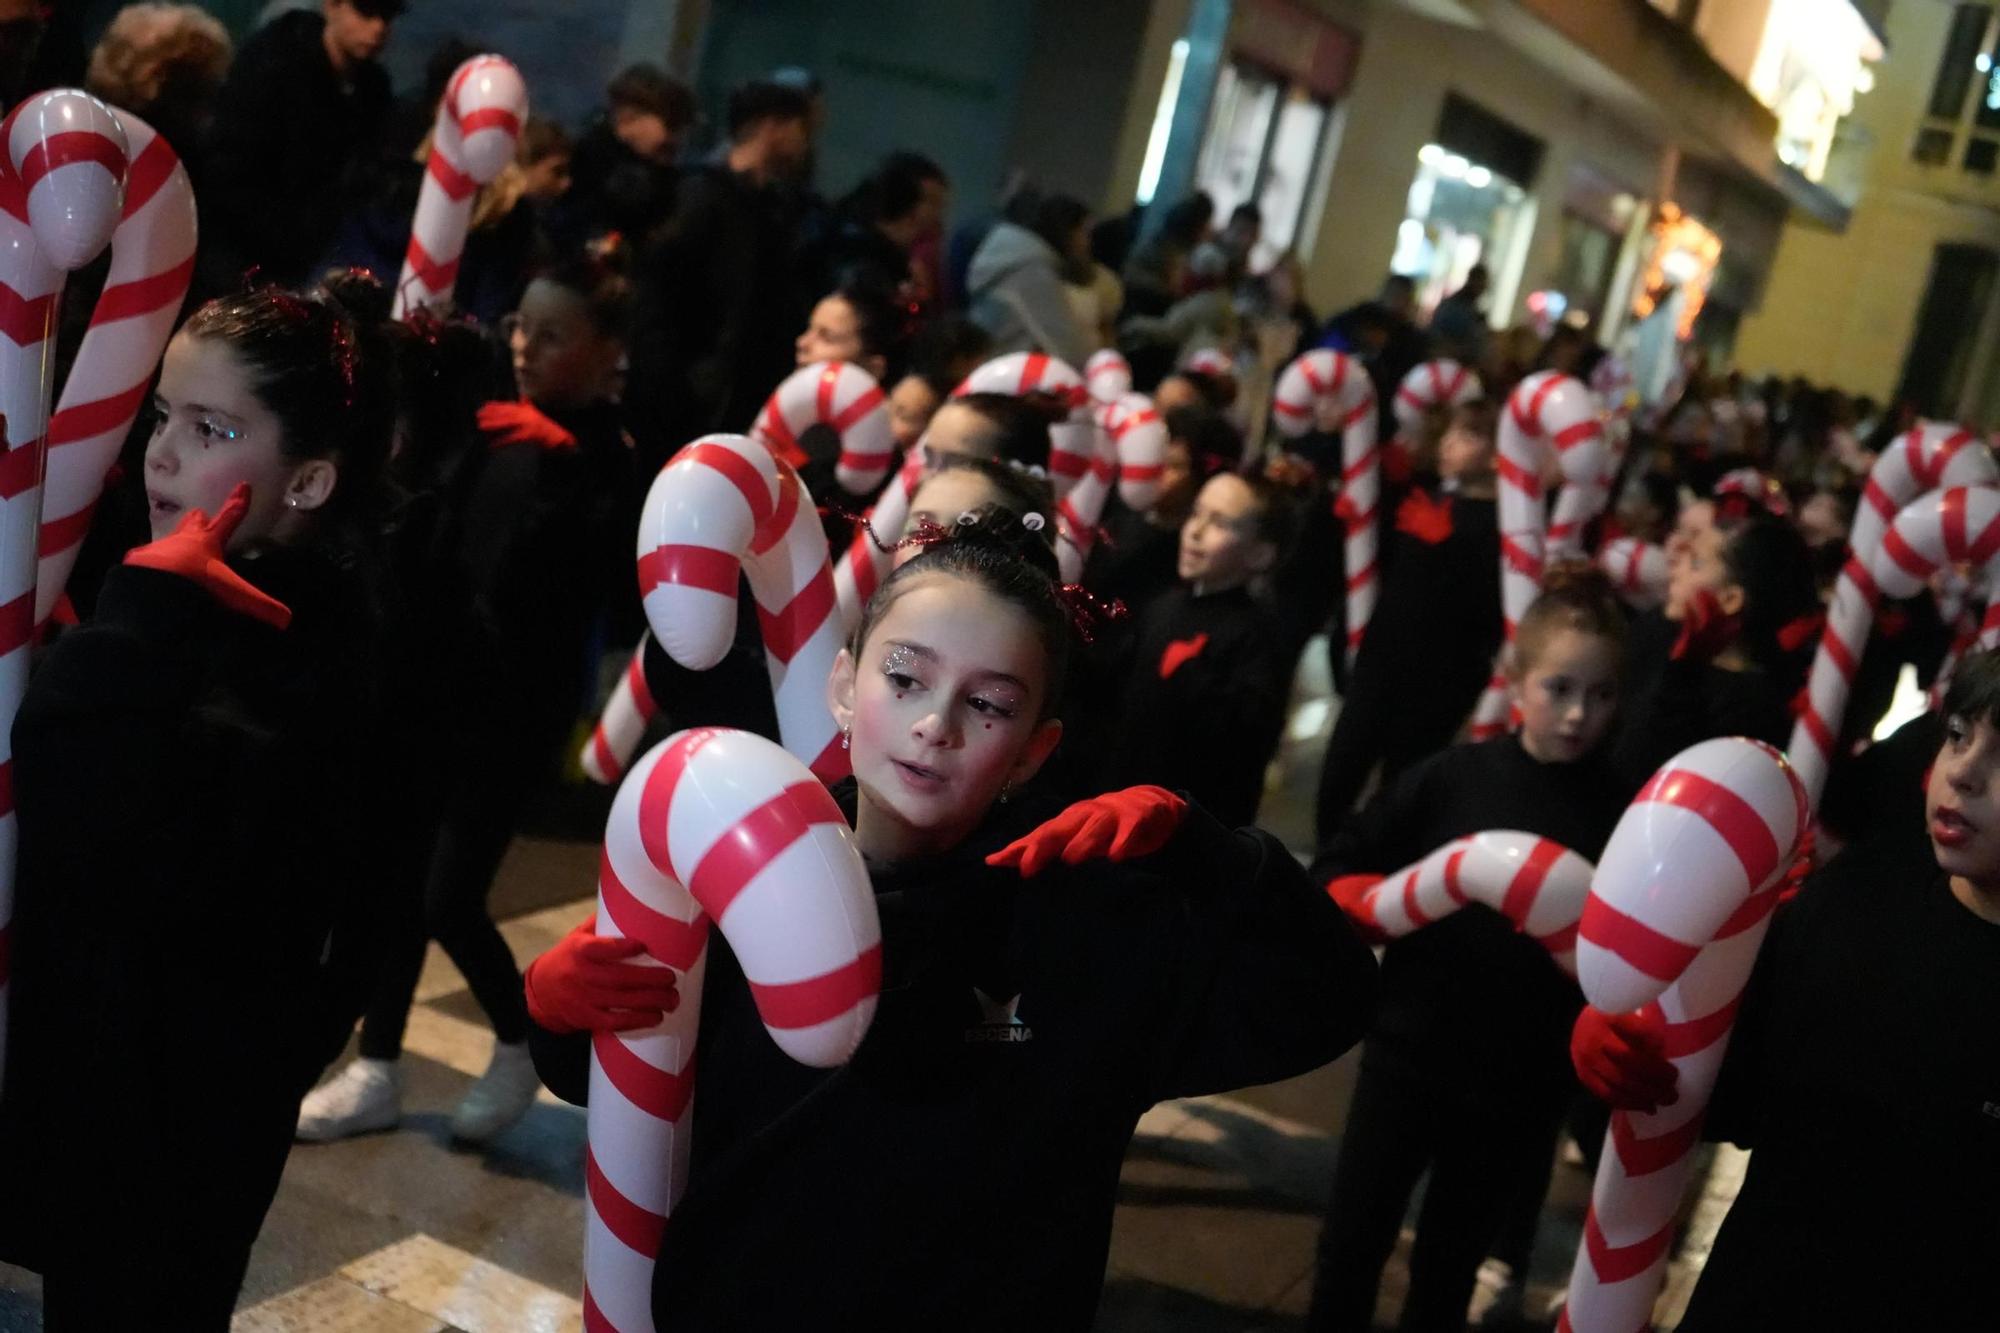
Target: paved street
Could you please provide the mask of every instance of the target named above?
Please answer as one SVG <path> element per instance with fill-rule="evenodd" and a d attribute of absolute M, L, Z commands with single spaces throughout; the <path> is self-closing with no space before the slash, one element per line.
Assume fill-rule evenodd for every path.
<path fill-rule="evenodd" d="M 242 1333 L 548 1333 L 579 1328 L 583 1115 L 547 1097 L 487 1153 L 454 1150 L 446 1141 L 449 1111 L 486 1062 L 492 1038 L 461 978 L 433 946 L 409 1029 L 404 1126 L 396 1132 L 295 1149 L 252 1261 L 235 1329 Z M 1353 1056 L 1285 1084 L 1163 1105 L 1146 1116 L 1126 1162 L 1099 1327 L 1110 1333 L 1167 1328 L 1218 1333 L 1299 1328 L 1310 1295 L 1312 1252 L 1352 1076 Z M 517 840 L 494 896 L 504 931 L 522 960 L 542 950 L 590 908 L 597 854 L 592 843 L 539 836 Z M 1301 673 L 1299 704 L 1262 821 L 1299 849 L 1306 843 L 1311 785 L 1330 716 L 1318 642 Z M 1581 1227 L 1588 1183 L 1579 1169 L 1561 1165 L 1539 1235 L 1530 1309 L 1540 1309 L 1563 1285 Z M 40 1328 L 33 1278 L 0 1265 L 0 1333 Z M 1401 1250 L 1384 1284 L 1381 1320 L 1391 1321 L 1402 1294 Z M 591 816 L 588 808 L 556 812 L 555 822 L 576 826 Z"/>

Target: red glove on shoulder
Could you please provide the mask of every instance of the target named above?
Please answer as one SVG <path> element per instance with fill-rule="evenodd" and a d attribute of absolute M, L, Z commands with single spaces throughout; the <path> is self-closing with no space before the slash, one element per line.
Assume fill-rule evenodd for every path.
<path fill-rule="evenodd" d="M 1024 878 L 1033 877 L 1058 861 L 1073 866 L 1095 858 L 1121 861 L 1142 857 L 1160 849 L 1168 842 L 1186 814 L 1186 802 L 1175 794 L 1157 786 L 1136 786 L 1073 804 L 1057 816 L 985 859 L 990 866 L 1014 866 Z"/>
<path fill-rule="evenodd" d="M 1664 1054 L 1664 1021 L 1655 1007 L 1628 1014 L 1608 1014 L 1587 1005 L 1580 1014 L 1571 1034 L 1571 1057 L 1576 1073 L 1585 1089 L 1615 1109 L 1650 1112 L 1676 1101 L 1677 1070 Z"/>
<path fill-rule="evenodd" d="M 1680 633 L 1671 651 L 1671 659 L 1707 662 L 1733 643 L 1742 629 L 1740 617 L 1724 613 L 1714 592 L 1705 588 L 1697 591 L 1691 604 L 1686 609 Z"/>
<path fill-rule="evenodd" d="M 1428 545 L 1438 545 L 1451 536 L 1454 527 L 1451 501 L 1449 497 L 1435 498 L 1420 489 L 1410 491 L 1397 511 L 1396 527 L 1399 532 L 1409 534 Z"/>
<path fill-rule="evenodd" d="M 491 437 L 490 444 L 495 448 L 520 443 L 531 443 L 543 449 L 565 451 L 577 449 L 578 443 L 575 435 L 550 418 L 532 403 L 526 401 L 510 402 L 495 401 L 483 404 L 477 412 L 477 427 Z"/>
<path fill-rule="evenodd" d="M 530 964 L 524 975 L 525 998 L 530 1015 L 539 1026 L 554 1033 L 652 1028 L 679 1005 L 676 975 L 671 969 L 631 961 L 643 953 L 643 944 L 634 938 L 597 936 L 593 914 Z"/>
<path fill-rule="evenodd" d="M 1387 943 L 1390 937 L 1380 929 L 1368 904 L 1368 894 L 1386 877 L 1374 874 L 1349 874 L 1334 878 L 1326 886 L 1328 894 L 1346 915 L 1363 938 L 1374 944 Z"/>
<path fill-rule="evenodd" d="M 212 521 L 201 509 L 187 510 L 169 536 L 134 549 L 124 557 L 124 564 L 159 570 L 193 580 L 227 609 L 253 618 L 281 630 L 289 625 L 292 613 L 288 607 L 253 586 L 224 562 L 224 547 L 247 513 L 250 491 L 248 483 L 238 483 Z"/>

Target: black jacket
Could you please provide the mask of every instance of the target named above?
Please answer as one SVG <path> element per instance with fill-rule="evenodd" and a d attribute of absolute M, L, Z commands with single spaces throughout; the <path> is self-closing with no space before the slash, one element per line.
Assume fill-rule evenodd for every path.
<path fill-rule="evenodd" d="M 1291 665 L 1272 616 L 1243 588 L 1197 597 L 1184 585 L 1158 598 L 1141 613 L 1133 631 L 1130 663 L 1123 674 L 1118 701 L 1119 719 L 1104 749 L 1105 786 L 1118 787 L 1146 783 L 1186 790 L 1227 824 L 1252 822 L 1262 795 L 1264 773 L 1282 730 Z"/>
<path fill-rule="evenodd" d="M 1979 918 L 1955 899 L 1920 827 L 1854 847 L 1814 875 L 1773 923 L 1737 1018 L 1707 1121 L 1707 1132 L 1755 1149 L 1743 1185 L 1719 1233 L 1680 1327 L 1690 1333 L 1760 1328 L 1850 1330 L 1991 1328 L 1994 1320 L 1993 1258 L 2000 1248 L 2000 1031 L 1990 1019 L 2000 1007 L 2000 926 Z"/>
<path fill-rule="evenodd" d="M 1515 931 L 1505 917 L 1476 903 L 1388 945 L 1383 956 L 1381 1004 L 1363 1062 L 1430 1079 L 1450 1095 L 1475 1105 L 1512 1099 L 1523 1089 L 1555 1094 L 1569 1089 L 1568 1036 L 1582 1000 L 1575 983 L 1556 966 L 1543 946 Z M 1450 747 L 1411 769 L 1333 835 L 1311 867 L 1315 883 L 1354 873 L 1390 874 L 1412 864 L 1455 838 L 1490 830 L 1515 830 L 1550 838 L 1594 864 L 1632 795 L 1596 757 L 1565 765 L 1537 762 L 1512 735 L 1490 741 Z"/>
<path fill-rule="evenodd" d="M 884 989 L 873 1025 L 852 1063 L 829 1074 L 791 1066 L 762 1030 L 718 934 L 711 936 L 689 1194 L 670 1220 L 653 1292 L 657 1315 L 678 1328 L 1087 1329 L 1102 1285 L 1120 1164 L 1138 1118 L 1154 1102 L 1289 1077 L 1334 1058 L 1358 1036 L 1372 1002 L 1374 969 L 1367 950 L 1277 843 L 1252 829 L 1231 833 L 1195 808 L 1167 850 L 1140 862 L 1055 869 L 1031 881 L 984 865 L 983 858 L 1036 821 L 1016 802 L 941 861 L 873 873 L 884 938 Z M 539 1042 L 538 1066 L 558 1094 L 580 1099 L 585 1043 L 573 1037 Z"/>
<path fill-rule="evenodd" d="M 252 265 L 261 267 L 260 279 L 293 286 L 312 278 L 311 265 L 327 252 L 348 201 L 347 172 L 371 153 L 383 133 L 391 101 L 387 72 L 373 62 L 353 66 L 346 86 L 336 74 L 323 46 L 324 19 L 317 13 L 296 11 L 280 15 L 250 37 L 239 50 L 217 99 L 208 145 L 206 195 L 202 202 L 204 273 L 225 288 Z"/>
<path fill-rule="evenodd" d="M 0 1224 L 13 1256 L 50 1275 L 50 1311 L 60 1304 L 84 1327 L 156 1326 L 161 1291 L 173 1291 L 180 1328 L 224 1328 L 253 1239 L 279 1179 L 300 1097 L 348 1034 L 364 977 L 337 940 L 365 871 L 364 777 L 373 725 L 371 619 L 356 578 L 313 552 L 275 551 L 236 567 L 295 613 L 284 632 L 224 610 L 193 582 L 159 571 L 123 566 L 107 577 L 94 620 L 57 640 L 34 677 L 13 729 L 20 835 L 15 972 L 0 1153 L 8 1186 Z M 120 1242 L 105 1248 L 103 1207 L 115 1199 Z"/>

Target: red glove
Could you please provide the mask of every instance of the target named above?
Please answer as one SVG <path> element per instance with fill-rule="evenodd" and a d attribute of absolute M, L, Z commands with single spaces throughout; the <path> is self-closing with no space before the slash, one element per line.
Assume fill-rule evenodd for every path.
<path fill-rule="evenodd" d="M 579 447 L 576 437 L 529 402 L 496 402 L 485 403 L 477 410 L 478 429 L 490 436 L 490 445 L 495 448 L 520 443 L 531 443 L 546 450 L 569 451 Z"/>
<path fill-rule="evenodd" d="M 677 976 L 671 969 L 629 962 L 644 951 L 637 939 L 596 935 L 594 914 L 530 964 L 524 976 L 525 999 L 531 1017 L 543 1028 L 556 1033 L 609 1030 L 618 1031 L 651 1028 L 678 1007 Z"/>
<path fill-rule="evenodd" d="M 212 521 L 200 508 L 187 511 L 169 536 L 136 548 L 125 555 L 124 564 L 163 571 L 193 580 L 230 611 L 246 615 L 281 630 L 288 626 L 292 613 L 287 606 L 251 585 L 223 561 L 224 547 L 247 513 L 250 491 L 248 483 L 238 483 Z"/>
<path fill-rule="evenodd" d="M 1137 786 L 1076 803 L 1018 840 L 986 858 L 989 866 L 1014 866 L 1023 877 L 1033 877 L 1059 860 L 1071 866 L 1095 859 L 1122 861 L 1148 855 L 1166 845 L 1185 815 L 1186 801 L 1158 786 Z"/>
<path fill-rule="evenodd" d="M 1386 943 L 1390 937 L 1381 930 L 1366 902 L 1369 891 L 1382 881 L 1384 876 L 1372 874 L 1349 874 L 1334 878 L 1326 886 L 1328 894 L 1347 916 L 1365 940 L 1377 944 Z"/>
<path fill-rule="evenodd" d="M 1713 590 L 1700 589 L 1686 610 L 1680 634 L 1671 651 L 1673 660 L 1689 659 L 1700 662 L 1709 661 L 1734 642 L 1741 629 L 1741 618 L 1723 613 Z"/>
<path fill-rule="evenodd" d="M 1650 1112 L 1676 1101 L 1677 1070 L 1664 1055 L 1663 1020 L 1655 1007 L 1628 1014 L 1608 1014 L 1587 1005 L 1576 1020 L 1571 1039 L 1571 1059 L 1576 1072 L 1585 1089 L 1615 1109 Z"/>
<path fill-rule="evenodd" d="M 1396 530 L 1415 537 L 1426 544 L 1438 545 L 1453 533 L 1452 505 L 1449 498 L 1435 499 L 1420 488 L 1410 492 L 1396 512 Z"/>

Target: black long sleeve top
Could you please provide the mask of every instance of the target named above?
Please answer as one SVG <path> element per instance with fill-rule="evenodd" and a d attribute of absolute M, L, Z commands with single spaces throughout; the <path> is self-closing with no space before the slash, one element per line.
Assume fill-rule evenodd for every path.
<path fill-rule="evenodd" d="M 1101 1289 L 1120 1163 L 1139 1116 L 1156 1101 L 1284 1078 L 1333 1059 L 1359 1036 L 1373 1001 L 1374 967 L 1367 950 L 1283 848 L 1256 830 L 1228 831 L 1194 807 L 1168 848 L 1146 860 L 1057 868 L 1029 881 L 982 860 L 1035 822 L 1019 805 L 1002 808 L 971 839 L 941 860 L 873 872 L 884 938 L 884 988 L 872 1028 L 850 1065 L 829 1073 L 791 1066 L 761 1029 L 739 975 L 715 938 L 705 991 L 690 1191 L 670 1220 L 653 1294 L 657 1317 L 685 1329 L 831 1328 L 1087 1329 Z M 537 1034 L 537 1065 L 559 1095 L 581 1098 L 584 1043 Z"/>

